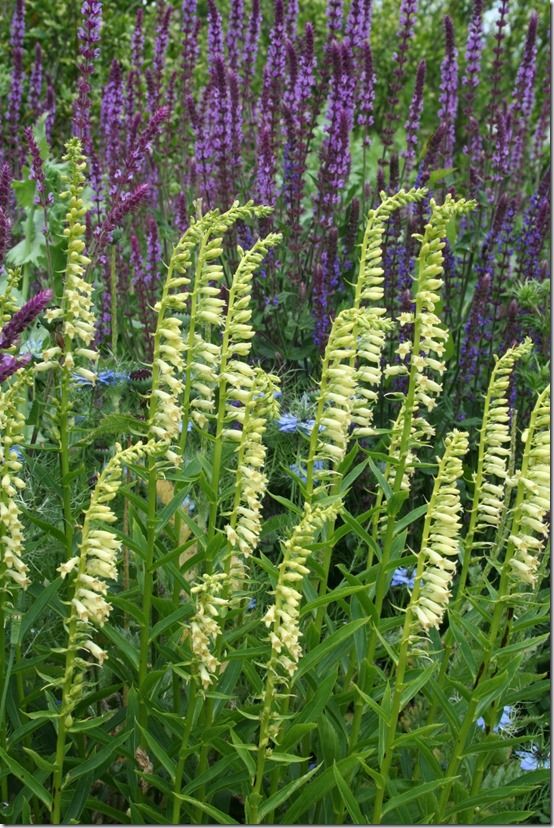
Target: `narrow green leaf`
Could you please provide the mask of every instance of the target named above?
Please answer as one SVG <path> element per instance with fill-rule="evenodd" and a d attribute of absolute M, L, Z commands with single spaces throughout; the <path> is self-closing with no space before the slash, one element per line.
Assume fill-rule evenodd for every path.
<path fill-rule="evenodd" d="M 302 776 L 290 782 L 283 788 L 268 798 L 261 807 L 259 813 L 260 819 L 264 819 L 266 815 L 270 814 L 287 801 L 294 792 L 308 782 L 311 777 L 321 768 L 321 763 L 314 768 L 310 770 Z"/>
<path fill-rule="evenodd" d="M 64 787 L 66 787 L 73 781 L 100 767 L 109 763 L 118 749 L 122 745 L 129 739 L 130 731 L 126 730 L 115 737 L 110 737 L 108 744 L 96 751 L 83 762 L 69 771 L 65 778 Z"/>
<path fill-rule="evenodd" d="M 151 752 L 166 771 L 172 780 L 175 776 L 176 765 L 169 756 L 165 750 L 154 737 L 148 728 L 143 728 L 139 723 L 139 728 L 145 739 Z"/>
<path fill-rule="evenodd" d="M 383 816 L 406 804 L 429 794 L 446 784 L 450 783 L 457 777 L 445 777 L 443 778 L 434 780 L 415 786 L 404 792 L 393 797 L 387 801 L 383 809 Z"/>
<path fill-rule="evenodd" d="M 212 818 L 219 824 L 225 825 L 230 824 L 239 824 L 237 821 L 214 806 L 200 801 L 184 794 L 177 794 L 177 798 L 190 804 L 198 808 Z"/>
<path fill-rule="evenodd" d="M 321 669 L 321 663 L 325 656 L 334 651 L 345 641 L 368 622 L 369 618 L 365 618 L 352 621 L 344 625 L 317 646 L 302 659 L 292 683 L 296 683 L 301 676 L 308 672 L 317 664 Z"/>
<path fill-rule="evenodd" d="M 352 824 L 365 825 L 366 821 L 352 792 L 341 773 L 335 761 L 333 764 L 333 772 L 336 784 L 342 799 L 354 823 Z"/>
<path fill-rule="evenodd" d="M 52 800 L 50 795 L 43 786 L 39 783 L 34 775 L 17 762 L 14 758 L 9 756 L 4 749 L 0 746 L 0 758 L 6 766 L 9 772 L 18 778 L 37 798 L 41 800 L 50 811 L 52 807 Z"/>

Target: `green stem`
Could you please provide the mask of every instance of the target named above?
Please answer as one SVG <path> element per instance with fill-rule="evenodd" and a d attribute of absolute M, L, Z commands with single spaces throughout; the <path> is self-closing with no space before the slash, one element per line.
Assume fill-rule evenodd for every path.
<path fill-rule="evenodd" d="M 70 468 L 70 458 L 69 421 L 70 406 L 69 395 L 70 373 L 66 368 L 62 366 L 61 381 L 61 388 L 59 410 L 60 456 L 61 480 L 65 538 L 67 559 L 71 558 L 73 553 L 73 542 L 74 530 L 71 501 Z"/>
<path fill-rule="evenodd" d="M 171 824 L 179 825 L 181 817 L 181 801 L 178 795 L 181 791 L 184 771 L 186 761 L 189 750 L 189 741 L 195 715 L 197 705 L 196 686 L 193 678 L 190 685 L 190 697 L 188 701 L 188 707 L 184 727 L 175 774 L 173 792 L 174 793 L 172 811 Z"/>
<path fill-rule="evenodd" d="M 118 336 L 117 300 L 117 282 L 116 259 L 116 245 L 112 244 L 111 248 L 110 263 L 111 304 L 111 348 L 113 357 L 116 357 Z"/>
<path fill-rule="evenodd" d="M 53 775 L 53 798 L 51 824 L 61 824 L 62 789 L 67 728 L 70 723 L 73 705 L 70 696 L 73 685 L 74 673 L 74 664 L 77 648 L 76 642 L 77 628 L 77 617 L 72 614 L 68 629 L 68 643 L 60 709 L 57 732 L 56 748 Z M 81 561 L 81 570 L 85 562 Z"/>

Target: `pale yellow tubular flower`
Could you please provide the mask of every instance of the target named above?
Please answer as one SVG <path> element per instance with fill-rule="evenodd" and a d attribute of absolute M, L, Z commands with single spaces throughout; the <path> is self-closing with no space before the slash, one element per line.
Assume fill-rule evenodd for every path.
<path fill-rule="evenodd" d="M 315 536 L 327 522 L 335 520 L 341 504 L 337 503 L 324 507 L 320 506 L 312 507 L 309 503 L 305 503 L 303 516 L 293 531 L 291 537 L 283 543 L 283 559 L 278 568 L 278 579 L 274 595 L 274 601 L 265 614 L 263 621 L 270 631 L 271 654 L 268 669 L 277 674 L 282 682 L 289 683 L 296 670 L 298 662 L 302 655 L 300 623 L 300 607 L 302 599 L 301 586 L 304 576 L 310 572 L 306 565 Z"/>
<path fill-rule="evenodd" d="M 484 424 L 484 447 L 482 465 L 483 481 L 478 495 L 476 532 L 481 532 L 491 527 L 498 527 L 505 509 L 506 495 L 506 485 L 508 477 L 508 462 L 510 454 L 511 435 L 508 396 L 510 378 L 516 361 L 528 355 L 532 349 L 532 342 L 528 337 L 523 343 L 510 349 L 501 357 L 497 359 L 491 375 L 486 401 L 486 418 Z"/>
<path fill-rule="evenodd" d="M 446 436 L 444 452 L 440 461 L 425 521 L 416 577 L 416 584 L 410 609 L 415 616 L 417 625 L 425 632 L 432 628 L 439 628 L 450 599 L 450 589 L 455 572 L 459 548 L 461 523 L 460 519 L 461 503 L 457 482 L 463 473 L 462 460 L 467 451 L 468 445 L 467 433 L 455 430 Z"/>
<path fill-rule="evenodd" d="M 116 452 L 104 468 L 97 481 L 84 517 L 82 536 L 78 555 L 61 564 L 58 569 L 62 578 L 71 577 L 73 590 L 70 618 L 77 620 L 76 634 L 77 642 L 70 642 L 70 647 L 77 644 L 87 650 L 102 663 L 107 655 L 90 639 L 91 625 L 101 627 L 109 617 L 111 605 L 107 599 L 108 581 L 117 579 L 117 557 L 122 544 L 113 532 L 101 525 L 115 523 L 117 518 L 109 504 L 117 496 L 122 480 L 122 466 L 139 462 L 142 457 L 159 451 L 159 446 L 151 442 L 144 444 L 139 441 L 136 445 L 123 449 L 116 443 Z"/>
<path fill-rule="evenodd" d="M 356 388 L 352 406 L 352 422 L 355 426 L 352 433 L 353 437 L 363 437 L 372 436 L 375 432 L 372 426 L 373 418 L 373 408 L 377 398 L 382 375 L 381 364 L 382 353 L 387 333 L 393 327 L 389 321 L 371 314 L 366 309 L 359 318 L 356 328 L 356 351 L 357 365 L 355 375 Z"/>
<path fill-rule="evenodd" d="M 314 425 L 308 465 L 308 477 L 311 481 L 312 476 L 322 479 L 334 476 L 336 468 L 344 458 L 347 448 L 356 384 L 356 370 L 354 364 L 356 352 L 356 330 L 365 312 L 353 307 L 340 312 L 334 320 L 325 351 Z M 329 467 L 319 471 L 314 476 L 313 470 L 316 463 Z"/>
<path fill-rule="evenodd" d="M 433 412 L 442 389 L 442 379 L 445 369 L 444 355 L 449 334 L 434 310 L 440 302 L 440 292 L 443 285 L 444 255 L 445 238 L 449 222 L 473 209 L 476 203 L 462 199 L 456 201 L 448 193 L 442 205 L 430 199 L 431 215 L 422 235 L 413 234 L 421 244 L 418 257 L 415 281 L 415 314 L 401 314 L 400 325 L 414 323 L 413 342 L 408 352 L 409 366 L 392 366 L 385 368 L 384 376 L 393 376 L 402 373 L 409 374 L 409 389 L 393 428 L 389 453 L 398 459 L 406 422 L 406 415 L 410 418 L 411 428 L 408 456 L 402 482 L 402 489 L 408 491 L 414 468 L 415 453 L 435 432 L 426 419 L 425 412 Z M 388 477 L 395 475 L 395 468 L 391 467 Z"/>
<path fill-rule="evenodd" d="M 525 446 L 521 469 L 518 475 L 518 489 L 513 514 L 507 556 L 513 580 L 529 584 L 534 587 L 537 581 L 537 572 L 540 562 L 539 557 L 545 546 L 549 528 L 546 517 L 550 509 L 550 388 L 548 386 L 540 395 L 533 411 L 528 432 L 524 434 Z"/>
<path fill-rule="evenodd" d="M 0 590 L 13 597 L 15 589 L 25 589 L 31 584 L 28 574 L 28 567 L 23 560 L 24 546 L 23 528 L 17 498 L 26 485 L 21 476 L 22 463 L 15 448 L 24 441 L 25 418 L 21 410 L 24 389 L 31 383 L 30 371 L 20 370 L 8 385 L 3 385 L 0 391 Z"/>
<path fill-rule="evenodd" d="M 237 447 L 237 467 L 235 483 L 235 494 L 232 512 L 225 530 L 230 550 L 229 567 L 233 591 L 241 588 L 245 563 L 256 549 L 262 529 L 262 505 L 268 482 L 264 470 L 266 458 L 266 448 L 263 443 L 263 437 L 266 430 L 268 420 L 276 418 L 280 410 L 275 396 L 279 388 L 279 377 L 268 374 L 260 368 L 251 369 L 253 373 L 249 394 L 241 410 L 232 406 L 230 416 L 235 418 L 240 411 L 241 430 L 229 429 L 226 433 L 230 431 L 240 435 L 240 441 Z"/>
<path fill-rule="evenodd" d="M 228 601 L 221 596 L 227 577 L 225 573 L 220 572 L 213 574 L 203 574 L 200 583 L 191 589 L 191 594 L 195 596 L 196 610 L 190 625 L 190 635 L 191 647 L 194 658 L 194 669 L 203 688 L 206 691 L 216 678 L 220 670 L 221 662 L 214 652 L 221 630 L 219 622 L 219 616 L 224 607 L 228 607 Z"/>
<path fill-rule="evenodd" d="M 48 308 L 44 316 L 49 322 L 62 319 L 63 348 L 56 346 L 43 351 L 43 362 L 37 366 L 37 370 L 42 371 L 61 365 L 68 375 L 73 372 L 94 384 L 96 380 L 95 366 L 99 355 L 91 346 L 95 337 L 96 327 L 93 298 L 93 285 L 86 280 L 86 270 L 91 260 L 85 255 L 85 217 L 87 210 L 83 198 L 83 193 L 86 183 L 86 159 L 82 152 L 81 142 L 75 137 L 66 142 L 66 154 L 63 159 L 69 165 L 65 181 L 68 189 L 60 195 L 68 201 L 63 234 L 67 240 L 67 257 L 63 285 L 63 294 L 60 308 Z"/>
<path fill-rule="evenodd" d="M 224 327 L 226 302 L 220 297 L 224 274 L 221 258 L 223 251 L 223 237 L 226 231 L 239 220 L 265 216 L 272 212 L 269 208 L 257 207 L 251 202 L 241 206 L 236 201 L 229 210 L 222 214 L 214 216 L 198 254 L 199 260 L 197 265 L 193 299 L 195 319 L 195 329 L 189 359 L 192 375 L 192 388 L 195 394 L 191 402 L 191 418 L 201 429 L 206 428 L 215 411 L 215 392 L 218 385 L 222 358 L 222 346 L 211 342 L 211 329 Z M 226 358 L 246 357 L 250 351 L 254 333 L 249 323 L 248 311 L 246 307 L 238 309 L 246 312 L 244 321 L 234 320 L 233 335 L 229 340 Z M 247 259 L 245 264 L 252 264 L 252 273 L 256 264 Z M 246 267 L 239 275 L 248 276 Z M 255 250 L 251 257 L 257 256 Z"/>
<path fill-rule="evenodd" d="M 377 208 L 369 211 L 361 248 L 360 267 L 355 292 L 355 307 L 369 303 L 371 315 L 381 316 L 386 313 L 385 309 L 379 306 L 383 299 L 384 293 L 384 271 L 382 265 L 382 246 L 387 222 L 395 211 L 406 205 L 420 201 L 424 198 L 427 192 L 425 188 L 413 189 L 407 191 L 401 190 L 393 196 L 387 196 L 385 192 L 380 192 L 381 203 Z"/>

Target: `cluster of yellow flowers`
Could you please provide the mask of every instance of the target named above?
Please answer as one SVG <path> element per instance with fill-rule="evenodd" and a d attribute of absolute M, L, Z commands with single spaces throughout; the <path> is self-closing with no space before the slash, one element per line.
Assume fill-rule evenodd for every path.
<path fill-rule="evenodd" d="M 226 531 L 232 557 L 232 570 L 233 580 L 240 581 L 241 567 L 241 558 L 249 557 L 257 546 L 261 532 L 261 510 L 267 484 L 267 478 L 263 472 L 266 456 L 266 448 L 262 442 L 268 419 L 277 417 L 279 408 L 275 395 L 279 387 L 279 381 L 276 376 L 267 374 L 260 368 L 251 369 L 253 374 L 249 393 L 242 408 L 233 408 L 234 416 L 241 425 L 241 430 L 230 429 L 226 433 L 239 434 L 240 440 L 237 450 L 238 458 L 233 509 Z"/>
<path fill-rule="evenodd" d="M 539 564 L 539 553 L 543 549 L 548 531 L 548 524 L 544 517 L 550 510 L 550 387 L 547 387 L 539 397 L 532 414 L 528 432 L 524 436 L 526 444 L 521 469 L 509 543 L 515 551 L 508 559 L 514 579 L 534 585 Z"/>
<path fill-rule="evenodd" d="M 23 529 L 20 517 L 20 511 L 16 500 L 18 493 L 26 486 L 20 475 L 22 463 L 15 448 L 23 442 L 25 419 L 20 407 L 21 393 L 30 381 L 30 372 L 23 370 L 18 373 L 9 386 L 0 391 L 0 574 L 1 586 L 9 591 L 15 586 L 24 589 L 29 586 L 28 569 L 22 558 L 23 552 Z"/>
<path fill-rule="evenodd" d="M 62 304 L 62 308 L 53 308 L 46 311 L 45 316 L 48 321 L 62 319 L 64 367 L 94 384 L 96 377 L 95 373 L 83 365 L 76 364 L 75 357 L 88 363 L 96 364 L 98 353 L 90 347 L 95 335 L 95 318 L 92 294 L 94 286 L 83 277 L 90 260 L 85 254 L 85 227 L 83 220 L 87 210 L 83 200 L 83 192 L 86 181 L 85 173 L 86 161 L 79 139 L 73 138 L 67 142 L 64 160 L 68 162 L 68 172 L 66 180 L 69 189 L 60 195 L 69 200 L 64 232 L 68 245 Z M 39 366 L 39 370 L 46 370 L 56 366 L 55 359 L 62 354 L 62 349 L 57 345 L 45 350 L 43 356 L 44 362 Z"/>
<path fill-rule="evenodd" d="M 505 508 L 506 484 L 508 477 L 508 461 L 511 439 L 509 406 L 507 396 L 511 376 L 515 362 L 529 354 L 532 348 L 532 341 L 528 338 L 523 343 L 510 349 L 496 361 L 491 377 L 485 405 L 483 473 L 484 478 L 477 506 L 478 517 L 476 531 L 481 531 L 498 526 Z"/>
<path fill-rule="evenodd" d="M 220 596 L 227 577 L 225 573 L 220 572 L 211 575 L 204 574 L 200 582 L 191 589 L 191 593 L 196 596 L 196 611 L 191 623 L 191 648 L 195 658 L 195 662 L 201 684 L 205 690 L 210 686 L 219 671 L 220 661 L 212 651 L 220 633 L 219 615 L 222 607 L 227 606 L 229 601 Z"/>
<path fill-rule="evenodd" d="M 440 461 L 425 523 L 420 554 L 424 560 L 423 582 L 418 597 L 414 599 L 413 610 L 423 630 L 439 627 L 450 599 L 450 587 L 455 573 L 459 547 L 461 500 L 456 482 L 463 474 L 462 459 L 467 452 L 468 444 L 467 434 L 454 430 L 446 437 L 444 452 Z"/>
<path fill-rule="evenodd" d="M 398 457 L 404 430 L 405 419 L 408 415 L 411 423 L 410 444 L 402 485 L 403 490 L 409 489 L 409 478 L 413 472 L 415 459 L 414 453 L 423 441 L 433 436 L 434 430 L 424 417 L 419 415 L 421 409 L 432 412 L 442 388 L 441 378 L 445 370 L 444 355 L 449 334 L 434 311 L 440 300 L 440 291 L 442 284 L 444 239 L 448 223 L 453 219 L 473 209 L 475 203 L 462 199 L 455 201 L 448 193 L 444 202 L 440 205 L 430 199 L 431 215 L 422 235 L 414 233 L 414 238 L 421 242 L 415 288 L 415 313 L 402 313 L 399 318 L 400 325 L 413 324 L 414 332 L 412 346 L 406 349 L 406 343 L 402 343 L 397 350 L 400 356 L 409 357 L 409 365 L 388 366 L 385 370 L 385 376 L 409 375 L 409 388 L 393 429 L 390 450 L 391 456 Z"/>
<path fill-rule="evenodd" d="M 312 507 L 309 503 L 305 503 L 303 517 L 293 531 L 291 537 L 283 543 L 284 555 L 279 567 L 278 580 L 275 591 L 275 599 L 263 618 L 264 623 L 270 630 L 271 656 L 268 668 L 275 670 L 279 664 L 289 677 L 293 676 L 302 653 L 300 641 L 299 607 L 303 596 L 298 587 L 309 570 L 306 564 L 315 535 L 327 522 L 336 519 L 341 503 Z"/>
<path fill-rule="evenodd" d="M 155 443 L 139 443 L 125 449 L 116 443 L 116 451 L 99 476 L 92 494 L 89 506 L 85 513 L 79 553 L 60 565 L 58 569 L 63 579 L 74 572 L 73 584 L 74 592 L 71 602 L 71 618 L 76 618 L 80 625 L 78 629 L 80 644 L 102 663 L 107 654 L 93 642 L 82 635 L 90 623 L 101 627 L 106 621 L 112 609 L 106 598 L 108 587 L 107 581 L 117 579 L 117 557 L 122 543 L 114 533 L 96 524 L 113 524 L 117 518 L 109 504 L 116 496 L 121 484 L 123 465 L 135 463 L 143 457 L 160 449 Z"/>

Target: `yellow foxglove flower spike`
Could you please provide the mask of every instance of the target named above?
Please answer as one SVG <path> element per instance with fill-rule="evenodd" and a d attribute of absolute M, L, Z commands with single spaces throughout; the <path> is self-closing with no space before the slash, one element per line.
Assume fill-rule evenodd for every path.
<path fill-rule="evenodd" d="M 550 387 L 547 387 L 539 396 L 532 413 L 529 429 L 525 435 L 525 446 L 521 469 L 518 476 L 518 486 L 506 559 L 510 564 L 512 580 L 529 584 L 534 587 L 537 581 L 537 571 L 539 567 L 539 556 L 544 548 L 549 525 L 545 519 L 550 510 Z"/>
<path fill-rule="evenodd" d="M 223 607 L 228 606 L 228 600 L 220 596 L 227 577 L 225 573 L 220 572 L 213 574 L 204 574 L 200 583 L 190 589 L 196 600 L 196 611 L 190 625 L 191 637 L 191 647 L 195 660 L 195 669 L 202 687 L 207 690 L 217 676 L 221 666 L 220 660 L 214 653 L 217 641 L 221 631 L 218 619 Z"/>
<path fill-rule="evenodd" d="M 462 460 L 468 450 L 468 441 L 466 433 L 455 430 L 446 436 L 444 452 L 440 461 L 425 521 L 416 575 L 416 582 L 409 610 L 415 617 L 416 624 L 424 631 L 439 627 L 450 599 L 450 587 L 455 573 L 459 547 L 461 502 L 457 482 L 463 473 Z"/>
<path fill-rule="evenodd" d="M 263 441 L 268 419 L 274 419 L 278 416 L 279 408 L 275 395 L 279 387 L 279 381 L 276 376 L 267 374 L 260 368 L 254 368 L 252 372 L 252 382 L 248 396 L 242 408 L 231 407 L 230 417 L 238 420 L 242 426 L 241 430 L 229 429 L 226 434 L 239 434 L 240 440 L 236 450 L 238 456 L 233 509 L 226 530 L 230 551 L 227 569 L 231 576 L 232 592 L 242 588 L 244 560 L 251 556 L 257 546 L 262 528 L 261 511 L 267 485 L 267 478 L 263 472 L 266 458 L 266 450 Z"/>
<path fill-rule="evenodd" d="M 414 188 L 408 191 L 400 190 L 396 195 L 388 196 L 383 191 L 380 195 L 382 203 L 375 209 L 369 211 L 361 249 L 359 272 L 355 289 L 354 307 L 358 307 L 362 304 L 371 303 L 371 314 L 379 316 L 384 315 L 387 311 L 382 307 L 374 306 L 382 302 L 384 294 L 383 286 L 384 282 L 384 271 L 382 265 L 382 245 L 387 222 L 395 211 L 406 205 L 421 201 L 427 193 L 427 188 Z"/>
<path fill-rule="evenodd" d="M 23 527 L 17 502 L 18 493 L 23 489 L 25 484 L 20 475 L 22 464 L 16 447 L 24 442 L 25 418 L 21 410 L 22 391 L 31 383 L 31 372 L 24 369 L 18 372 L 9 385 L 4 385 L 0 391 L 0 593 L 13 594 L 14 588 L 26 589 L 30 584 L 27 565 L 23 562 Z"/>

